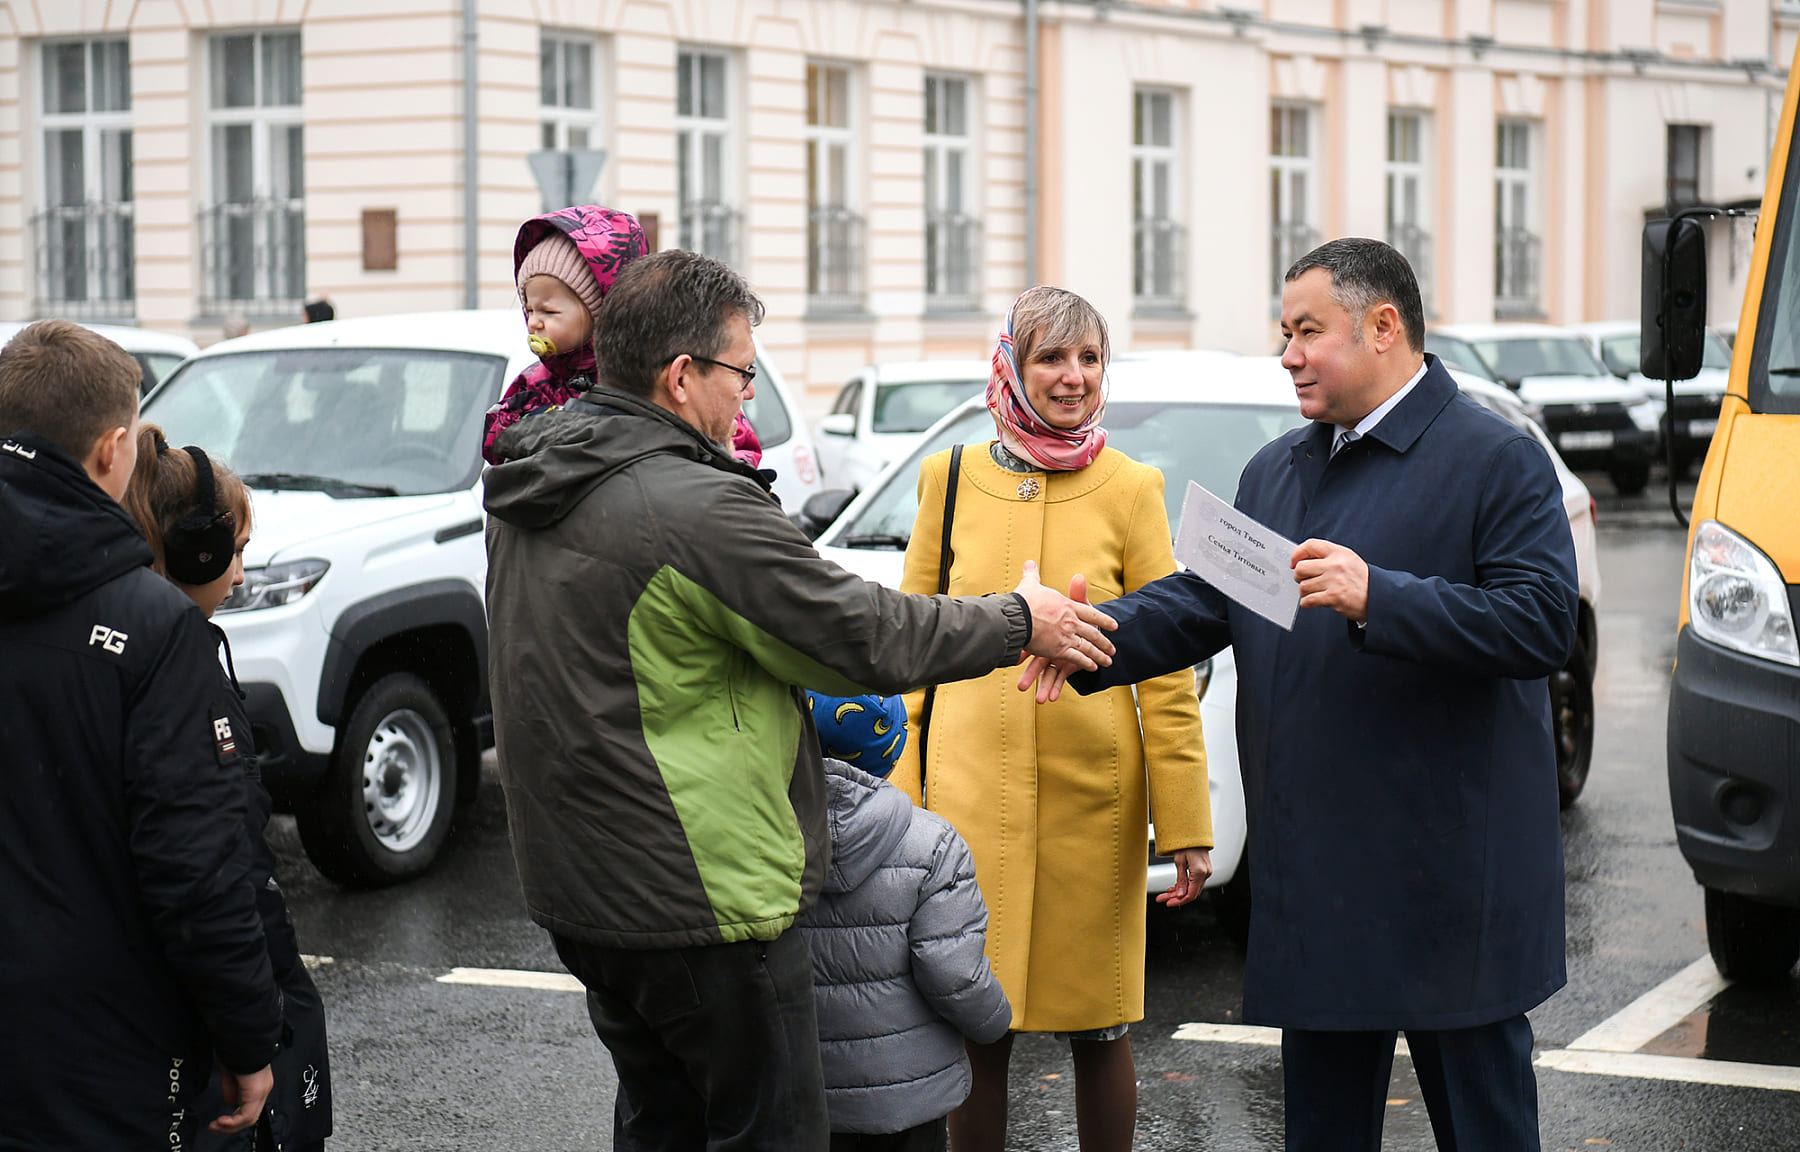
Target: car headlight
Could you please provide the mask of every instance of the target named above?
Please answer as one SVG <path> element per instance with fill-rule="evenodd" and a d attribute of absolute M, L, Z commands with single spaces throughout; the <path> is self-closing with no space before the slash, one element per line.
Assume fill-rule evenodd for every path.
<path fill-rule="evenodd" d="M 1659 415 L 1656 405 L 1646 401 L 1627 406 L 1627 413 L 1634 425 L 1641 431 L 1654 432 L 1659 426 Z"/>
<path fill-rule="evenodd" d="M 305 596 L 327 572 L 330 563 L 321 559 L 306 559 L 258 568 L 246 569 L 244 582 L 233 590 L 227 599 L 221 603 L 216 611 L 221 614 L 270 608 L 295 602 Z"/>
<path fill-rule="evenodd" d="M 1701 637 L 1741 653 L 1799 667 L 1800 657 L 1786 585 L 1774 564 L 1748 540 L 1713 520 L 1705 520 L 1696 529 L 1689 570 L 1689 621 Z"/>

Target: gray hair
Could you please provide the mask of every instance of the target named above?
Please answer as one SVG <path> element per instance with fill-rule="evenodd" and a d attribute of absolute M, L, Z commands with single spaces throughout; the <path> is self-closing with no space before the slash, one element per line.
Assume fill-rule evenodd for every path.
<path fill-rule="evenodd" d="M 1038 286 L 1027 290 L 1014 302 L 1011 318 L 1015 360 L 1023 374 L 1024 366 L 1038 350 L 1045 348 L 1074 348 L 1093 337 L 1100 347 L 1102 366 L 1110 362 L 1110 339 L 1105 319 L 1093 305 L 1077 294 L 1056 286 Z"/>
<path fill-rule="evenodd" d="M 634 259 L 620 272 L 595 317 L 595 351 L 601 383 L 644 397 L 651 396 L 660 370 L 680 355 L 715 358 L 727 343 L 726 327 L 733 316 L 744 316 L 752 326 L 761 323 L 765 306 L 736 272 L 717 260 L 685 250 L 668 250 Z"/>
<path fill-rule="evenodd" d="M 1413 270 L 1403 255 L 1383 241 L 1362 237 L 1346 237 L 1326 242 L 1296 260 L 1286 271 L 1285 281 L 1290 283 L 1314 268 L 1324 269 L 1331 277 L 1330 298 L 1359 321 L 1378 304 L 1389 303 L 1396 308 L 1412 352 L 1424 351 L 1424 318 L 1420 290 Z M 1361 341 L 1360 322 L 1356 329 L 1356 340 Z"/>

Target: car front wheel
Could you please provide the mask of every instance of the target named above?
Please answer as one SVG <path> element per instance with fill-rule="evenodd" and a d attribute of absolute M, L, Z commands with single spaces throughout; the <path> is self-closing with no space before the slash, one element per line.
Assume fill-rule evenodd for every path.
<path fill-rule="evenodd" d="M 1747 983 L 1774 984 L 1785 980 L 1800 957 L 1800 910 L 1766 904 L 1709 887 L 1705 889 L 1705 915 L 1709 950 L 1720 973 L 1728 979 Z"/>
<path fill-rule="evenodd" d="M 1585 786 L 1591 764 L 1595 722 L 1592 665 L 1584 643 L 1578 642 L 1564 667 L 1552 675 L 1549 680 L 1560 806 L 1565 809 L 1573 805 Z"/>
<path fill-rule="evenodd" d="M 1620 495 L 1631 496 L 1640 493 L 1647 487 L 1650 474 L 1650 464 L 1646 462 L 1616 465 L 1609 470 L 1609 476 L 1615 489 Z"/>
<path fill-rule="evenodd" d="M 298 829 L 308 857 L 329 878 L 348 887 L 375 887 L 413 878 L 429 868 L 447 838 L 456 802 L 458 763 L 454 736 L 445 710 L 426 681 L 411 673 L 392 673 L 375 682 L 357 701 L 343 730 L 328 773 L 313 796 L 297 810 Z"/>

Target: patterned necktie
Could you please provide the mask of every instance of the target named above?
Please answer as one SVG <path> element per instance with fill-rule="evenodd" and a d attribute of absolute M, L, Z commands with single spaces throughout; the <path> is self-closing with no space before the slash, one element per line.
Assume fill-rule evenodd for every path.
<path fill-rule="evenodd" d="M 1340 428 L 1336 431 L 1332 451 L 1332 456 L 1336 455 L 1341 449 L 1360 438 L 1360 434 L 1354 429 Z"/>

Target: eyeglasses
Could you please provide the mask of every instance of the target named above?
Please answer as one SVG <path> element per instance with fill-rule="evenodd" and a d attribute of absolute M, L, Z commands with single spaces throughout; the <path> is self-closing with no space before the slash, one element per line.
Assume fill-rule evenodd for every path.
<path fill-rule="evenodd" d="M 740 387 L 740 392 L 746 391 L 755 380 L 758 371 L 754 364 L 748 368 L 744 368 L 703 356 L 690 355 L 691 360 L 727 369 L 739 375 L 743 381 Z"/>

